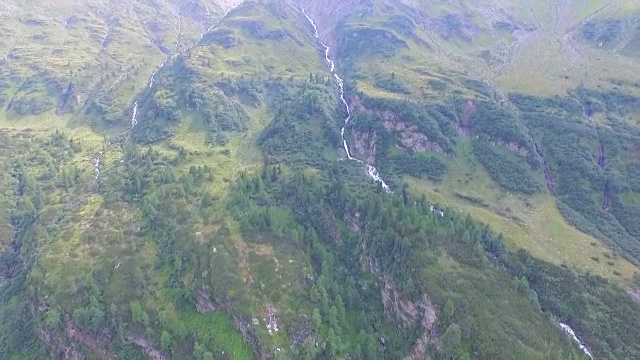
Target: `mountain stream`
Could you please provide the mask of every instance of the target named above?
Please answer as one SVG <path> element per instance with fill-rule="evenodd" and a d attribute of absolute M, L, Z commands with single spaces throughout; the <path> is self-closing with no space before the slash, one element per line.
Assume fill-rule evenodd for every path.
<path fill-rule="evenodd" d="M 593 359 L 593 355 L 590 352 L 586 346 L 576 335 L 572 328 L 568 325 L 563 323 L 559 323 L 560 326 L 564 332 L 571 336 L 573 340 L 577 343 L 580 349 L 581 350 L 591 359 Z"/>
<path fill-rule="evenodd" d="M 147 92 L 152 90 L 155 80 L 156 74 L 163 69 L 170 59 L 174 59 L 181 54 L 186 53 L 190 51 L 201 42 L 205 35 L 213 29 L 217 25 L 219 21 L 214 24 L 201 33 L 198 39 L 191 45 L 182 51 L 178 50 L 180 32 L 181 30 L 181 20 L 178 18 L 176 41 L 176 48 L 177 52 L 172 56 L 167 55 L 156 69 L 156 70 L 152 72 L 148 82 Z M 135 101 L 133 104 L 131 121 L 130 119 L 130 128 L 120 136 L 127 136 L 135 127 L 138 123 L 137 118 L 139 101 Z M 105 147 L 94 160 L 94 164 L 96 176 L 96 181 L 99 177 L 101 172 L 101 164 L 107 148 L 112 144 L 110 140 Z M 230 12 L 233 8 L 229 10 Z"/>
<path fill-rule="evenodd" d="M 317 26 L 313 19 L 306 14 L 304 8 L 301 8 L 302 13 L 306 18 L 314 30 L 314 37 L 317 39 L 324 50 L 325 60 L 331 73 L 335 78 L 339 88 L 340 95 L 340 99 L 346 110 L 347 116 L 344 121 L 341 130 L 341 134 L 343 145 L 347 158 L 358 163 L 366 165 L 368 174 L 375 182 L 380 183 L 383 188 L 387 193 L 391 192 L 390 188 L 381 177 L 377 169 L 371 164 L 367 164 L 363 161 L 352 156 L 352 155 L 345 137 L 345 130 L 351 118 L 351 110 L 345 98 L 344 89 L 344 81 L 336 72 L 335 62 L 330 57 L 330 47 L 325 44 L 319 37 L 319 34 Z"/>
<path fill-rule="evenodd" d="M 370 164 L 366 164 L 361 160 L 353 157 L 347 143 L 345 136 L 345 130 L 351 118 L 351 111 L 344 95 L 344 81 L 336 72 L 335 62 L 330 57 L 330 47 L 320 40 L 317 26 L 314 20 L 306 14 L 304 8 L 300 9 L 314 30 L 314 37 L 317 39 L 324 50 L 325 60 L 328 65 L 330 71 L 334 76 L 338 84 L 340 94 L 340 98 L 346 110 L 347 116 L 341 129 L 341 134 L 343 143 L 343 147 L 346 153 L 348 159 L 367 166 L 367 171 L 370 177 L 375 181 L 381 184 L 384 189 L 389 193 L 392 191 L 382 178 L 375 167 Z M 592 355 L 586 346 L 576 335 L 571 327 L 563 323 L 559 323 L 562 330 L 570 336 L 577 343 L 579 347 L 589 358 L 593 359 Z M 547 177 L 547 183 L 552 185 L 550 191 L 554 191 L 553 180 L 545 173 Z"/>

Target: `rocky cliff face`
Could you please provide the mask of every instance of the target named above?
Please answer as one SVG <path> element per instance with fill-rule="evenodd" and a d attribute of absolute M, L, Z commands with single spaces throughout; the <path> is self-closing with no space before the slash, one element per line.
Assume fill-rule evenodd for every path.
<path fill-rule="evenodd" d="M 385 129 L 396 134 L 396 138 L 398 142 L 397 146 L 418 153 L 433 152 L 440 153 L 444 153 L 442 146 L 420 131 L 417 126 L 409 124 L 404 121 L 393 112 L 388 110 L 382 111 L 374 111 L 366 108 L 357 95 L 350 98 L 350 106 L 354 114 L 363 113 L 380 117 Z M 374 133 L 362 133 L 354 132 L 354 136 L 356 143 L 356 150 L 358 154 L 366 156 L 369 159 L 375 160 L 376 140 L 377 135 Z"/>
<path fill-rule="evenodd" d="M 381 277 L 382 289 L 382 296 L 385 313 L 388 317 L 401 326 L 405 328 L 410 328 L 416 326 L 420 326 L 423 332 L 422 336 L 418 339 L 407 355 L 405 359 L 413 360 L 422 359 L 428 359 L 427 352 L 428 344 L 434 341 L 433 331 L 436 318 L 436 310 L 427 294 L 423 294 L 420 300 L 416 301 L 411 301 L 407 299 L 397 290 L 393 281 L 390 276 L 385 275 Z"/>
<path fill-rule="evenodd" d="M 407 124 L 392 112 L 388 111 L 385 111 L 380 114 L 383 120 L 383 124 L 386 129 L 398 133 L 398 140 L 403 147 L 411 150 L 414 152 L 433 152 L 442 153 L 444 152 L 441 146 L 436 142 L 431 140 L 424 134 L 420 132 L 417 126 Z"/>
<path fill-rule="evenodd" d="M 382 274 L 379 264 L 375 259 L 366 257 L 362 260 L 366 268 L 372 273 L 378 276 L 385 315 L 398 326 L 406 329 L 418 326 L 422 329 L 422 335 L 418 338 L 405 357 L 406 360 L 430 359 L 427 353 L 428 345 L 438 341 L 434 326 L 437 318 L 436 308 L 427 294 L 423 294 L 419 300 L 415 301 L 409 300 L 398 290 L 392 278 L 387 274 Z"/>

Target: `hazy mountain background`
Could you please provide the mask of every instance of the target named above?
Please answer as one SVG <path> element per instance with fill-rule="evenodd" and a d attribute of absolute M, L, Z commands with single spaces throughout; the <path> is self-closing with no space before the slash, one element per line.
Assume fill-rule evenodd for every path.
<path fill-rule="evenodd" d="M 589 357 L 558 325 L 568 323 L 595 358 L 634 359 L 640 358 L 640 274 L 640 5 L 635 1 L 498 1 L 418 1 L 346 0 L 306 1 L 102 0 L 0 1 L 0 346 L 0 358 L 152 359 L 337 359 L 564 359 Z M 374 165 L 392 192 L 388 193 L 366 173 Z M 348 148 L 360 162 L 346 159 L 341 128 Z M 335 66 L 335 77 L 324 57 L 325 45 Z M 341 79 L 350 119 L 340 97 Z"/>

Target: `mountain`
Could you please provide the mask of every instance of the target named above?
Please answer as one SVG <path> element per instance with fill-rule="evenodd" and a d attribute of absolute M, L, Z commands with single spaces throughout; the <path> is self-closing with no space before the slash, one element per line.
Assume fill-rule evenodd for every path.
<path fill-rule="evenodd" d="M 640 279 L 639 177 L 640 119 L 639 5 L 634 1 L 580 1 L 302 0 L 224 1 L 220 0 L 42 1 L 0 1 L 0 150 L 0 358 L 151 359 L 398 359 L 639 359 Z"/>

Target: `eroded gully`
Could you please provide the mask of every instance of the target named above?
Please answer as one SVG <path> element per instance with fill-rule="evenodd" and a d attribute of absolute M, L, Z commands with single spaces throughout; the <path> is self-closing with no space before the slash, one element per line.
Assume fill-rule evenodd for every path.
<path fill-rule="evenodd" d="M 176 52 L 172 57 L 166 54 L 159 66 L 152 73 L 150 77 L 149 76 L 147 91 L 151 91 L 155 81 L 155 77 L 158 72 L 162 70 L 169 60 L 172 58 L 174 59 L 181 54 L 187 53 L 197 46 L 207 33 L 211 31 L 216 26 L 218 22 L 211 26 L 201 33 L 198 39 L 191 45 L 182 51 L 179 51 L 179 40 L 181 29 L 181 20 L 176 12 L 178 18 L 176 40 Z M 133 103 L 132 112 L 130 123 L 130 127 L 122 134 L 118 137 L 129 135 L 138 123 L 137 118 L 139 102 L 137 100 Z M 96 176 L 96 180 L 98 179 L 101 173 L 101 164 L 107 148 L 113 143 L 110 140 L 105 147 L 94 160 L 94 165 Z"/>
<path fill-rule="evenodd" d="M 368 175 L 376 182 L 380 184 L 387 193 L 391 192 L 390 188 L 381 177 L 377 169 L 372 164 L 368 164 L 361 160 L 353 157 L 345 137 L 345 130 L 351 118 L 351 110 L 345 98 L 344 89 L 344 81 L 336 72 L 335 62 L 330 58 L 330 47 L 320 40 L 317 26 L 314 20 L 306 14 L 304 8 L 301 8 L 302 13 L 314 30 L 314 36 L 322 47 L 324 51 L 325 60 L 331 73 L 335 78 L 339 88 L 340 99 L 346 111 L 347 116 L 344 120 L 341 130 L 341 136 L 344 149 L 348 160 L 353 161 L 366 166 Z"/>

